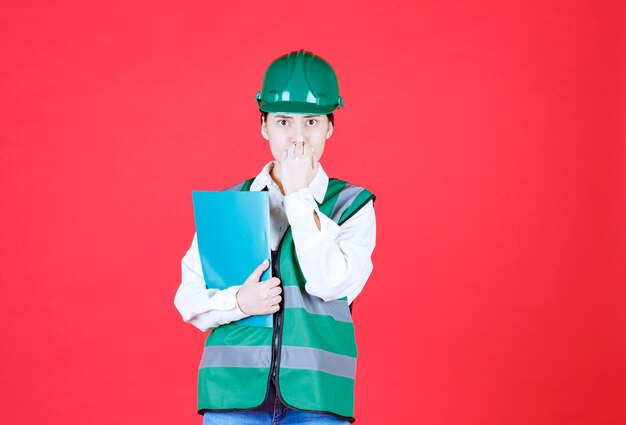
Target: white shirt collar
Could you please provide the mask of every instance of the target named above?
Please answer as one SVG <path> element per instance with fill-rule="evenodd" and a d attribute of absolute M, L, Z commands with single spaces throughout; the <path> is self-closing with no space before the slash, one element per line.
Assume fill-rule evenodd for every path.
<path fill-rule="evenodd" d="M 309 188 L 314 198 L 318 203 L 322 203 L 324 199 L 328 185 L 329 179 L 322 167 L 321 163 L 318 163 L 318 168 L 317 172 L 309 186 Z M 270 176 L 270 171 L 275 161 L 271 161 L 265 165 L 260 173 L 256 177 L 250 187 L 250 191 L 262 191 L 265 187 L 272 188 L 279 190 L 279 188 Z"/>

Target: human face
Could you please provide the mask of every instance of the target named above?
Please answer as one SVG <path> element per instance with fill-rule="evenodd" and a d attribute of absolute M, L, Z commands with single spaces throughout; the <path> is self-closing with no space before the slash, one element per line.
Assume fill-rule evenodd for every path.
<path fill-rule="evenodd" d="M 261 131 L 263 137 L 269 141 L 271 152 L 277 164 L 280 166 L 280 162 L 286 149 L 294 149 L 299 146 L 308 145 L 311 147 L 317 163 L 321 157 L 325 146 L 326 141 L 332 134 L 333 130 L 333 126 L 328 120 L 326 115 L 297 114 L 293 113 L 269 113 L 266 119 L 262 122 Z"/>

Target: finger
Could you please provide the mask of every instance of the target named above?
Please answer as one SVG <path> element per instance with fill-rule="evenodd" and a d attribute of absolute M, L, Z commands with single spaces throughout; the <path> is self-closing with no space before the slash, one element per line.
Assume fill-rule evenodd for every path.
<path fill-rule="evenodd" d="M 319 161 L 317 157 L 313 148 L 314 147 L 311 147 L 312 165 L 312 169 L 315 170 L 317 169 L 318 163 Z"/>
<path fill-rule="evenodd" d="M 295 141 L 293 145 L 293 154 L 298 157 L 301 157 L 303 154 L 305 146 L 306 145 L 304 141 Z"/>
<path fill-rule="evenodd" d="M 261 282 L 263 285 L 269 287 L 267 288 L 272 288 L 277 287 L 280 283 L 280 279 L 276 278 L 277 277 L 273 277 L 271 278 Z"/>
<path fill-rule="evenodd" d="M 249 277 L 250 281 L 251 280 L 259 281 L 261 276 L 266 269 L 267 269 L 269 265 L 269 261 L 270 260 L 266 259 L 260 265 L 256 267 L 256 268 Z"/>
<path fill-rule="evenodd" d="M 279 287 L 274 287 L 276 288 L 271 288 L 268 292 L 268 298 L 272 298 L 279 295 L 282 291 L 283 290 Z"/>
<path fill-rule="evenodd" d="M 280 303 L 282 299 L 283 298 L 279 295 L 274 297 L 270 300 L 270 304 L 272 305 L 276 305 Z"/>
<path fill-rule="evenodd" d="M 278 304 L 271 306 L 268 310 L 268 314 L 274 313 L 278 311 L 280 307 L 279 308 L 279 304 Z"/>
<path fill-rule="evenodd" d="M 308 144 L 303 152 L 303 158 L 307 160 L 308 163 L 311 167 L 311 169 L 314 169 L 316 165 L 315 164 L 314 159 L 315 161 L 315 157 L 314 152 L 312 146 L 309 145 Z"/>
<path fill-rule="evenodd" d="M 312 167 L 312 161 L 313 153 L 312 148 L 309 144 L 305 144 L 302 149 L 302 153 L 298 158 L 305 162 L 301 165 Z"/>

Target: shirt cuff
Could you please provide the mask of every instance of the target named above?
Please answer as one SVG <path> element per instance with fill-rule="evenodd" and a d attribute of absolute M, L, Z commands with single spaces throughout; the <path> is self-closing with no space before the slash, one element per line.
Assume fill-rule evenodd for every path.
<path fill-rule="evenodd" d="M 250 316 L 241 310 L 237 302 L 236 295 L 241 286 L 242 285 L 235 285 L 216 293 L 211 299 L 215 310 L 226 311 L 233 314 L 231 315 L 232 320 L 238 320 Z"/>

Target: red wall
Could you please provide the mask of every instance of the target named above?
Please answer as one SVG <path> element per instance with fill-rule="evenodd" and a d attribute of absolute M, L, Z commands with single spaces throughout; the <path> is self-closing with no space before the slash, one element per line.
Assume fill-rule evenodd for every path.
<path fill-rule="evenodd" d="M 180 262 L 194 235 L 191 190 L 219 189 L 256 174 L 271 157 L 260 132 L 255 98 L 265 67 L 276 56 L 302 47 L 322 55 L 336 67 L 347 108 L 336 113 L 336 130 L 321 160 L 329 174 L 366 186 L 377 194 L 378 241 L 373 274 L 355 308 L 360 353 L 356 413 L 359 424 L 626 424 L 626 310 L 626 72 L 625 13 L 620 1 L 522 1 L 486 1 L 146 2 L 4 2 L 0 11 L 0 284 L 0 414 L 2 423 L 101 424 L 119 423 L 200 424 L 195 408 L 195 380 L 204 334 L 182 321 L 172 303 L 180 277 Z"/>

